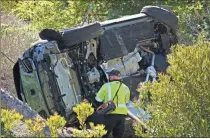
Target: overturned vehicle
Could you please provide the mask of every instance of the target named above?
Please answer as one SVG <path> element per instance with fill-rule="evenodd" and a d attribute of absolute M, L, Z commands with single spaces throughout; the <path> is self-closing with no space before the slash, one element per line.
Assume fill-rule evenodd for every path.
<path fill-rule="evenodd" d="M 104 83 L 108 82 L 106 72 L 113 68 L 121 70 L 122 80 L 131 90 L 131 102 L 137 94 L 136 91 L 137 85 L 141 82 L 146 82 L 150 80 L 155 80 L 158 72 L 165 72 L 167 65 L 166 58 L 166 54 L 170 52 L 171 45 L 177 42 L 176 30 L 178 21 L 177 17 L 171 12 L 162 8 L 154 6 L 146 6 L 137 14 L 103 22 L 99 22 L 76 28 L 65 29 L 59 32 L 49 29 L 42 30 L 39 35 L 42 40 L 35 43 L 24 53 L 22 57 L 18 59 L 13 69 L 15 84 L 18 98 L 28 104 L 43 117 L 47 117 L 56 112 L 67 118 L 72 114 L 72 107 L 81 102 L 84 97 L 96 107 L 95 100 L 95 96 L 97 92 Z"/>

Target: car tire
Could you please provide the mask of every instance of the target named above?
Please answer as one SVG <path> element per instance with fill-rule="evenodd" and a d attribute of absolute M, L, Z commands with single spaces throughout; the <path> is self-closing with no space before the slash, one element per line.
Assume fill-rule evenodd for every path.
<path fill-rule="evenodd" d="M 66 47 L 63 43 L 63 40 L 61 35 L 60 32 L 57 31 L 52 29 L 46 29 L 48 28 L 44 29 L 41 31 L 40 30 L 39 37 L 43 40 L 52 41 L 56 41 L 58 45 L 58 48 L 61 50 L 66 49 L 67 45 Z"/>
<path fill-rule="evenodd" d="M 169 11 L 166 9 L 156 6 L 146 6 L 142 8 L 141 13 L 143 13 L 149 16 L 162 23 L 166 25 L 170 28 L 171 28 L 174 33 L 176 32 L 178 25 L 178 19 L 176 15 L 170 11 Z"/>
<path fill-rule="evenodd" d="M 65 30 L 62 32 L 61 32 L 64 45 L 68 47 L 72 45 L 74 45 L 85 41 L 88 40 L 95 38 L 99 36 L 103 33 L 103 29 L 99 23 L 96 23 L 92 24 L 85 26 L 77 28 Z"/>

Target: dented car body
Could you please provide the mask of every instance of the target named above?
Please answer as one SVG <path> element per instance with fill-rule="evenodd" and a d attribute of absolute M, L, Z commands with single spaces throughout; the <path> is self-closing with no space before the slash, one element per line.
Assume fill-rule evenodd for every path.
<path fill-rule="evenodd" d="M 35 43 L 29 48 L 17 62 L 14 67 L 14 79 L 17 92 L 18 98 L 26 102 L 44 118 L 56 112 L 67 118 L 72 114 L 72 107 L 79 103 L 84 98 L 88 99 L 95 107 L 95 96 L 97 92 L 104 83 L 108 82 L 106 72 L 113 68 L 121 70 L 122 80 L 131 90 L 131 101 L 136 94 L 136 90 L 138 83 L 156 79 L 157 72 L 165 72 L 167 65 L 165 57 L 170 50 L 171 45 L 177 42 L 176 36 L 177 18 L 173 13 L 165 9 L 154 6 L 147 6 L 142 9 L 140 14 L 133 15 L 103 22 L 94 23 L 81 27 L 69 29 L 65 29 L 59 32 L 53 30 L 45 29 L 38 34 L 42 40 Z"/>

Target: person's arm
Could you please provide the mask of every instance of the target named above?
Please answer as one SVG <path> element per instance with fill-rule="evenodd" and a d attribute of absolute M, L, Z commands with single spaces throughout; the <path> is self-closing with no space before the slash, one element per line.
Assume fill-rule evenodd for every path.
<path fill-rule="evenodd" d="M 107 84 L 104 84 L 100 89 L 96 95 L 95 99 L 97 102 L 97 106 L 101 105 L 102 104 L 103 104 L 104 99 L 105 101 L 105 97 L 107 90 Z"/>
<path fill-rule="evenodd" d="M 130 99 L 130 90 L 126 85 L 126 89 L 124 90 L 126 90 L 126 94 L 125 98 L 126 104 L 129 103 Z"/>

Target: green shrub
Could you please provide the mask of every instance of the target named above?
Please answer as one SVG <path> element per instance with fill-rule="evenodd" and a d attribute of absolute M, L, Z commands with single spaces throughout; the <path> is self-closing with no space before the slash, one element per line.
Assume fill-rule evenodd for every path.
<path fill-rule="evenodd" d="M 83 102 L 81 103 L 75 107 L 74 106 L 73 110 L 77 115 L 77 119 L 79 120 L 80 126 L 80 127 L 82 130 L 75 129 L 73 132 L 74 137 L 80 137 L 85 138 L 90 137 L 88 138 L 97 137 L 101 137 L 107 133 L 107 132 L 108 131 L 104 130 L 105 126 L 100 124 L 99 124 L 95 126 L 94 125 L 93 123 L 89 123 L 90 127 L 90 129 L 87 129 L 85 122 L 88 117 L 92 114 L 93 114 L 94 110 L 91 104 L 85 103 Z"/>
<path fill-rule="evenodd" d="M 43 130 L 44 130 L 44 127 L 48 126 L 50 130 L 51 136 L 52 137 L 58 137 L 58 130 L 63 127 L 66 122 L 64 118 L 56 114 L 51 116 L 45 121 L 40 117 L 38 117 L 34 120 L 30 119 L 23 121 L 27 126 L 29 131 L 30 131 L 30 136 L 28 137 L 45 137 Z M 14 137 L 13 133 L 11 132 L 14 127 L 15 129 L 16 124 L 22 120 L 23 116 L 15 111 L 16 110 L 12 110 L 2 109 L 1 112 L 1 133 L 2 133 L 1 137 Z"/>
<path fill-rule="evenodd" d="M 13 137 L 11 130 L 15 127 L 16 123 L 20 121 L 23 117 L 23 116 L 18 113 L 14 110 L 12 110 L 2 109 L 1 112 L 1 137 Z"/>
<path fill-rule="evenodd" d="M 43 131 L 43 130 L 46 125 L 45 121 L 42 121 L 44 120 L 40 117 L 38 117 L 34 120 L 31 119 L 25 120 L 26 125 L 27 123 L 28 128 L 30 131 L 30 136 L 33 137 L 43 137 L 45 136 L 42 131 Z"/>
<path fill-rule="evenodd" d="M 179 20 L 179 28 L 178 30 L 179 42 L 182 43 L 191 45 L 195 43 L 198 37 L 201 33 L 204 34 L 206 39 L 210 39 L 210 30 L 209 32 L 210 24 L 210 15 L 207 11 L 209 10 L 204 6 L 205 4 L 208 8 L 209 2 L 205 2 L 199 1 L 192 3 L 185 4 L 181 4 L 182 1 L 180 1 L 179 5 L 177 5 L 174 9 L 175 14 L 178 16 Z"/>
<path fill-rule="evenodd" d="M 65 117 L 62 117 L 59 115 L 55 113 L 52 117 L 51 115 L 49 119 L 48 117 L 46 124 L 49 128 L 51 133 L 51 137 L 58 137 L 58 129 L 62 128 L 62 126 L 63 128 L 66 122 L 64 118 Z"/>
<path fill-rule="evenodd" d="M 151 113 L 152 119 L 147 121 L 148 131 L 148 135 L 155 137 L 210 137 L 210 71 L 210 43 L 202 41 L 202 39 L 199 39 L 198 43 L 192 46 L 178 45 L 173 47 L 172 53 L 168 55 L 168 61 L 170 66 L 167 70 L 167 75 L 159 74 L 160 81 L 153 84 L 145 84 L 145 90 L 142 90 L 142 93 L 147 93 L 149 90 L 152 95 L 152 105 L 148 106 L 149 110 L 151 107 L 153 111 Z M 138 136 L 143 136 L 139 131 Z M 141 127 L 137 126 L 136 131 Z"/>

